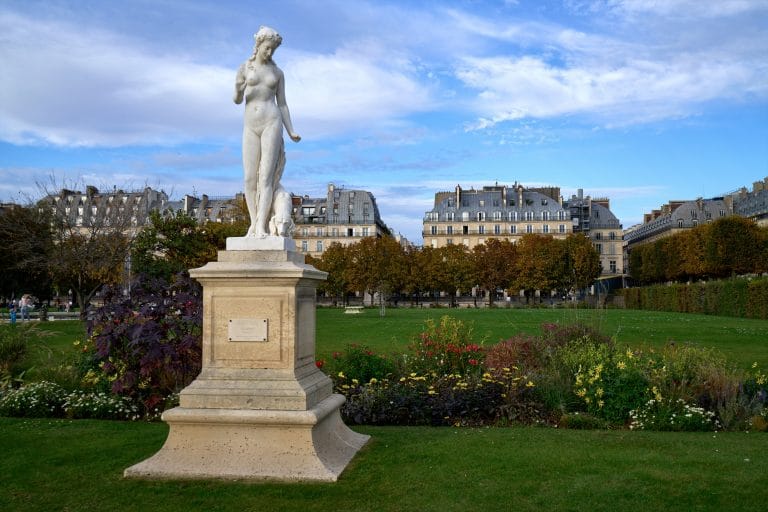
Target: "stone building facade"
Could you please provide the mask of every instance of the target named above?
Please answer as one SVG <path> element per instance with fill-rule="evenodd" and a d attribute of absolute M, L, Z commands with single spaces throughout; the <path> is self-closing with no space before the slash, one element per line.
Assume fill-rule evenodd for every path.
<path fill-rule="evenodd" d="M 293 206 L 292 215 L 295 226 L 293 237 L 299 251 L 318 257 L 334 242 L 345 246 L 353 244 L 366 237 L 375 237 L 390 236 L 390 231 L 381 218 L 375 197 L 369 191 L 339 188 L 329 183 L 326 197 L 293 196 Z"/>
<path fill-rule="evenodd" d="M 562 239 L 575 232 L 581 233 L 590 238 L 601 256 L 603 275 L 614 275 L 623 273 L 622 244 L 622 228 L 617 218 L 610 211 L 608 199 L 593 199 L 582 192 L 566 201 L 561 197 L 559 187 L 527 188 L 517 182 L 512 187 L 501 185 L 485 186 L 481 189 L 463 189 L 458 184 L 453 192 L 439 192 L 435 194 L 434 207 L 424 215 L 423 230 L 424 245 L 436 248 L 454 244 L 462 244 L 471 249 L 491 238 L 508 240 L 516 243 L 524 234 L 535 234 L 551 236 Z"/>

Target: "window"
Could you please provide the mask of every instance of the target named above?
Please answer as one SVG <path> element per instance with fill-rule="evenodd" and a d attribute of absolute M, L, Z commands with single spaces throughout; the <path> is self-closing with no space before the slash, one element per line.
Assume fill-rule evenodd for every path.
<path fill-rule="evenodd" d="M 323 252 L 323 242 L 322 240 L 318 240 L 316 243 L 316 252 Z"/>
<path fill-rule="evenodd" d="M 462 232 L 463 234 L 467 234 L 469 233 L 468 226 L 464 225 L 463 227 L 462 225 Z"/>
<path fill-rule="evenodd" d="M 531 224 L 527 224 L 526 227 L 526 233 L 533 233 L 533 229 Z"/>
<path fill-rule="evenodd" d="M 548 211 L 543 211 L 542 214 L 542 220 L 546 221 L 550 220 L 550 212 Z"/>
<path fill-rule="evenodd" d="M 518 216 L 516 211 L 511 211 L 513 212 L 509 212 L 509 220 L 515 222 L 518 220 Z"/>
<path fill-rule="evenodd" d="M 480 234 L 484 234 L 485 232 L 485 226 L 481 225 L 478 228 L 478 233 Z"/>
<path fill-rule="evenodd" d="M 502 232 L 501 231 L 500 225 L 496 224 L 498 225 L 494 225 L 494 234 L 498 235 Z"/>
<path fill-rule="evenodd" d="M 595 248 L 598 253 L 598 254 L 602 254 L 602 244 L 595 244 Z"/>
<path fill-rule="evenodd" d="M 446 240 L 447 245 L 453 245 L 453 239 L 450 238 Z"/>
<path fill-rule="evenodd" d="M 616 261 L 615 260 L 611 260 L 610 262 L 609 260 L 609 268 L 611 273 L 616 273 L 617 271 Z"/>
<path fill-rule="evenodd" d="M 560 224 L 558 229 L 560 233 L 565 233 L 565 226 L 564 224 Z"/>
<path fill-rule="evenodd" d="M 431 233 L 432 235 L 436 235 L 437 233 L 437 226 L 433 225 L 431 227 Z"/>
<path fill-rule="evenodd" d="M 446 228 L 446 232 L 448 235 L 452 235 L 453 233 L 453 226 L 447 226 Z"/>
<path fill-rule="evenodd" d="M 493 215 L 494 220 L 498 221 L 502 219 L 502 212 L 500 211 L 494 211 L 494 217 Z"/>
<path fill-rule="evenodd" d="M 720 217 L 724 217 L 725 215 L 725 210 L 722 210 L 722 208 L 719 212 Z"/>
<path fill-rule="evenodd" d="M 302 228 L 301 233 L 303 237 L 305 237 L 309 236 L 308 233 L 308 228 Z"/>
<path fill-rule="evenodd" d="M 533 220 L 534 216 L 533 212 L 531 211 L 526 211 L 525 214 L 525 219 L 526 221 L 530 221 Z"/>
<path fill-rule="evenodd" d="M 338 228 L 334 227 L 333 229 L 332 227 L 332 236 L 334 237 L 338 237 L 339 235 Z"/>
<path fill-rule="evenodd" d="M 559 211 L 558 212 L 558 220 L 564 220 L 565 218 L 565 211 L 561 210 Z"/>
<path fill-rule="evenodd" d="M 367 227 L 363 227 L 362 230 L 362 236 L 366 237 L 369 236 L 369 228 Z"/>
<path fill-rule="evenodd" d="M 323 236 L 323 228 L 319 227 L 317 227 L 316 230 L 316 236 L 320 237 Z"/>
<path fill-rule="evenodd" d="M 616 239 L 616 235 L 615 232 L 610 232 L 609 235 L 609 239 L 613 241 L 614 240 Z"/>
<path fill-rule="evenodd" d="M 511 225 L 510 228 L 510 232 L 511 234 L 515 234 L 516 232 L 516 227 L 515 225 Z"/>
<path fill-rule="evenodd" d="M 97 208 L 96 206 L 92 206 L 91 211 L 93 216 L 95 216 L 97 213 Z"/>
<path fill-rule="evenodd" d="M 493 205 L 494 207 L 498 207 L 500 203 L 498 199 L 494 199 L 493 201 Z"/>
<path fill-rule="evenodd" d="M 544 224 L 542 230 L 543 228 L 543 233 L 547 234 L 548 232 L 549 234 L 549 226 L 548 224 Z"/>
<path fill-rule="evenodd" d="M 463 211 L 462 214 L 462 221 L 468 221 L 469 219 L 469 212 L 465 211 Z"/>
<path fill-rule="evenodd" d="M 351 237 L 354 236 L 354 229 L 352 228 L 347 228 L 347 236 Z"/>
<path fill-rule="evenodd" d="M 595 235 L 595 239 L 597 240 L 601 240 L 602 238 L 602 233 L 600 232 L 596 232 Z"/>
<path fill-rule="evenodd" d="M 315 207 L 313 206 L 311 207 L 302 207 L 302 215 L 307 216 L 314 215 L 315 211 Z"/>
<path fill-rule="evenodd" d="M 477 221 L 481 222 L 484 221 L 485 221 L 485 212 L 477 212 Z"/>
<path fill-rule="evenodd" d="M 447 212 L 446 215 L 446 220 L 449 221 L 453 221 L 454 219 L 454 212 Z"/>
<path fill-rule="evenodd" d="M 678 228 L 682 228 L 684 227 L 684 223 L 682 219 L 679 219 L 678 222 Z"/>
<path fill-rule="evenodd" d="M 698 224 L 698 220 L 696 219 L 695 218 L 692 222 L 692 223 L 695 228 Z"/>

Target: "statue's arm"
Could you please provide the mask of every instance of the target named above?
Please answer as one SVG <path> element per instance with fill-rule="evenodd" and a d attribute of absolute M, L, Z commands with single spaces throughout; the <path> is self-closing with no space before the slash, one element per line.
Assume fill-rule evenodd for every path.
<path fill-rule="evenodd" d="M 235 89 L 233 99 L 234 103 L 238 104 L 242 103 L 244 97 L 244 93 L 246 85 L 245 76 L 245 62 L 239 68 L 236 75 L 235 85 Z"/>
<path fill-rule="evenodd" d="M 282 71 L 279 71 L 279 78 L 276 93 L 276 101 L 281 112 L 282 120 L 288 134 L 291 139 L 295 142 L 299 142 L 301 138 L 294 130 L 291 119 L 289 110 L 285 96 L 284 77 Z"/>

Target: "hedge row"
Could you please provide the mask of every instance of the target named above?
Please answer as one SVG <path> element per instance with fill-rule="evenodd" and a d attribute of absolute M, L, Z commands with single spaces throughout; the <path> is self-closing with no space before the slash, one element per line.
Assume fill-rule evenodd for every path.
<path fill-rule="evenodd" d="M 633 309 L 696 313 L 747 318 L 768 319 L 768 278 L 747 279 L 742 277 L 733 279 L 685 284 L 672 284 L 622 289 L 626 308 Z"/>

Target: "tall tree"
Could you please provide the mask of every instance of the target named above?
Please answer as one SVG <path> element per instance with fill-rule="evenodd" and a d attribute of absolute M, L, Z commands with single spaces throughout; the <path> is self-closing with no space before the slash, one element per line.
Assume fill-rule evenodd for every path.
<path fill-rule="evenodd" d="M 706 226 L 705 261 L 706 272 L 713 277 L 727 277 L 733 275 L 745 274 L 754 272 L 763 255 L 761 244 L 762 238 L 759 227 L 752 220 L 737 216 L 730 216 L 721 218 Z"/>
<path fill-rule="evenodd" d="M 564 272 L 564 284 L 578 290 L 586 288 L 599 277 L 601 271 L 600 256 L 591 241 L 585 236 L 579 233 L 575 233 L 570 235 L 564 240 L 566 258 Z"/>
<path fill-rule="evenodd" d="M 380 238 L 366 237 L 350 247 L 350 259 L 346 277 L 353 289 L 368 292 L 371 296 L 371 305 L 373 305 L 374 296 L 377 292 L 382 299 L 402 289 L 405 278 L 404 253 L 402 247 L 394 238 L 386 236 Z"/>
<path fill-rule="evenodd" d="M 100 215 L 93 216 L 86 222 L 69 210 L 72 206 L 68 201 L 56 201 L 56 196 L 50 195 L 40 201 L 39 207 L 51 211 L 52 240 L 51 251 L 48 257 L 48 269 L 54 283 L 61 290 L 71 290 L 80 309 L 81 317 L 84 318 L 91 300 L 96 293 L 103 285 L 118 284 L 126 277 L 125 270 L 132 234 L 136 231 L 133 222 L 133 213 L 130 208 L 116 207 L 104 209 Z"/>
<path fill-rule="evenodd" d="M 5 208 L 0 214 L 0 244 L 3 248 L 3 269 L 0 273 L 0 296 L 19 298 L 23 293 L 30 293 L 42 299 L 49 299 L 51 291 L 51 281 L 48 266 L 48 258 L 51 253 L 53 241 L 51 227 L 51 218 L 49 210 L 33 206 Z"/>
<path fill-rule="evenodd" d="M 318 269 L 328 273 L 328 279 L 319 285 L 319 290 L 341 300 L 346 306 L 347 294 L 351 291 L 345 270 L 349 267 L 351 256 L 350 249 L 336 242 L 327 247 L 320 258 L 313 258 L 306 256 L 307 263 L 313 265 Z"/>
<path fill-rule="evenodd" d="M 453 244 L 436 249 L 433 253 L 430 265 L 436 278 L 435 283 L 438 290 L 445 293 L 450 297 L 451 305 L 455 306 L 457 293 L 468 292 L 476 283 L 469 249 L 462 244 Z"/>
<path fill-rule="evenodd" d="M 488 292 L 488 305 L 492 307 L 497 289 L 506 289 L 510 287 L 513 281 L 517 253 L 515 244 L 507 240 L 501 240 L 492 237 L 483 244 L 478 245 L 473 248 L 472 258 L 476 282 Z"/>
<path fill-rule="evenodd" d="M 172 276 L 180 272 L 199 267 L 208 262 L 216 259 L 217 250 L 224 248 L 228 236 L 242 236 L 247 228 L 246 222 L 230 223 L 221 223 L 207 222 L 200 224 L 194 218 L 183 212 L 163 216 L 154 210 L 150 215 L 150 224 L 140 231 L 133 242 L 131 254 L 134 273 L 144 273 L 170 281 Z"/>

